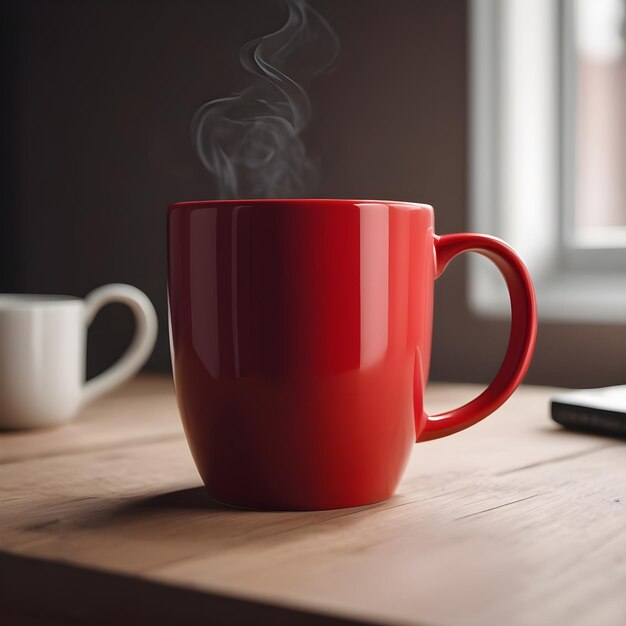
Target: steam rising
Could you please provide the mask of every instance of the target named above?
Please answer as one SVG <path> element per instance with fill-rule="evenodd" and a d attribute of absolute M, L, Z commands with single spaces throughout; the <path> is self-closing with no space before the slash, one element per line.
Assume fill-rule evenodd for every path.
<path fill-rule="evenodd" d="M 287 4 L 288 16 L 285 25 L 277 31 L 245 44 L 239 53 L 242 66 L 255 77 L 254 82 L 238 94 L 204 103 L 196 112 L 192 121 L 193 141 L 202 163 L 216 177 L 220 198 L 267 197 L 285 197 L 296 196 L 305 192 L 305 183 L 309 181 L 314 171 L 300 135 L 310 120 L 310 101 L 303 87 L 314 76 L 330 68 L 337 56 L 339 49 L 338 38 L 325 19 L 303 0 L 282 0 Z"/>

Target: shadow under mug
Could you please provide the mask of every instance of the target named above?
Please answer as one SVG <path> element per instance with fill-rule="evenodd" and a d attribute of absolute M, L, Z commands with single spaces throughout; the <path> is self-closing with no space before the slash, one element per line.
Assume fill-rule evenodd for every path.
<path fill-rule="evenodd" d="M 253 509 L 322 509 L 364 505 L 391 497 L 402 475 L 413 443 L 448 435 L 473 425 L 497 409 L 511 394 L 527 372 L 536 338 L 537 320 L 534 290 L 527 270 L 510 246 L 496 238 L 477 234 L 435 235 L 432 206 L 401 202 L 303 199 L 186 202 L 172 205 L 168 212 L 169 262 L 169 299 L 174 377 L 179 408 L 193 457 L 211 496 L 218 501 Z M 466 250 L 477 252 L 492 260 L 505 278 L 511 299 L 512 325 L 507 352 L 496 378 L 483 393 L 463 407 L 430 417 L 422 409 L 430 364 L 434 282 L 453 258 Z"/>
<path fill-rule="evenodd" d="M 0 428 L 13 429 L 44 427 L 61 423 L 74 417 L 81 407 L 120 384 L 136 373 L 146 361 L 153 349 L 157 333 L 157 320 L 154 308 L 146 295 L 134 287 L 122 284 L 109 284 L 94 290 L 84 300 L 69 296 L 0 294 Z M 111 368 L 85 383 L 86 336 L 88 326 L 102 307 L 114 301 L 128 305 L 134 314 L 136 327 L 132 342 L 124 354 Z"/>

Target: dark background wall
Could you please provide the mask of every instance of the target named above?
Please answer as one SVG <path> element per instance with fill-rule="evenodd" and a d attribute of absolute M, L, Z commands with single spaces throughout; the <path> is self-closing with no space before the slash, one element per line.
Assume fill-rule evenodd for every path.
<path fill-rule="evenodd" d="M 59 0 L 52 2 L 3 2 L 2 225 L 0 232 L 0 291 L 69 293 L 81 296 L 105 282 L 130 282 L 146 292 L 158 308 L 160 328 L 158 345 L 147 367 L 160 370 L 169 368 L 165 273 L 165 208 L 172 201 L 216 197 L 215 183 L 203 169 L 191 146 L 189 124 L 194 111 L 201 103 L 243 88 L 249 79 L 239 65 L 238 52 L 242 43 L 276 28 L 284 16 L 280 3 L 270 0 L 134 2 Z M 320 163 L 321 174 L 316 196 L 382 198 L 427 202 L 435 205 L 438 233 L 467 229 L 467 6 L 462 0 L 313 0 L 314 5 L 336 29 L 343 46 L 337 69 L 309 87 L 314 117 L 305 135 L 307 146 Z M 487 381 L 494 373 L 505 348 L 508 324 L 472 318 L 465 299 L 465 262 L 456 262 L 438 283 L 432 378 L 450 380 Z M 554 384 L 591 385 L 623 382 L 626 377 L 626 330 L 622 327 L 586 327 L 543 325 L 536 360 L 527 380 Z M 127 343 L 133 330 L 129 312 L 113 305 L 104 310 L 91 328 L 88 368 L 91 375 L 113 362 Z"/>

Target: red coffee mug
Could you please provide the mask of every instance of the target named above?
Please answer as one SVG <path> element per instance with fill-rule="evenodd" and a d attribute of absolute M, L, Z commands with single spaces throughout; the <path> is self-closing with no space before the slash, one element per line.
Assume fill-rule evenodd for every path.
<path fill-rule="evenodd" d="M 246 508 L 304 510 L 338 508 L 368 504 L 390 498 L 400 480 L 413 443 L 452 434 L 478 422 L 498 408 L 519 385 L 529 366 L 537 332 L 536 298 L 528 271 L 513 250 L 498 238 L 477 234 L 434 235 L 432 206 L 401 202 L 304 199 L 300 200 L 238 200 L 177 203 L 169 207 L 169 300 L 175 386 L 185 431 L 195 462 L 211 497 L 219 501 Z M 493 261 L 505 278 L 511 298 L 512 327 L 505 359 L 493 382 L 481 395 L 463 407 L 433 417 L 424 413 L 422 400 L 428 377 L 431 348 L 434 282 L 452 258 L 464 251 L 479 252 Z"/>

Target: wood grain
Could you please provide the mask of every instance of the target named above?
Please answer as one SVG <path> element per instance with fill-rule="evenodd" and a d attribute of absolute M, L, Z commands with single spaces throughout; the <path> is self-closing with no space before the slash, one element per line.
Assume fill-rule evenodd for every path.
<path fill-rule="evenodd" d="M 257 512 L 232 509 L 210 501 L 203 491 L 183 436 L 169 380 L 143 377 L 89 409 L 77 421 L 58 430 L 26 434 L 0 434 L 0 609 L 25 623 L 148 623 L 277 623 L 484 624 L 618 625 L 626 624 L 626 450 L 623 442 L 566 432 L 551 423 L 548 414 L 549 389 L 522 387 L 496 415 L 462 434 L 416 446 L 398 493 L 386 503 L 352 509 L 316 512 Z M 439 411 L 459 404 L 479 391 L 473 386 L 431 385 L 427 398 L 430 410 Z"/>
<path fill-rule="evenodd" d="M 80 418 L 59 427 L 32 431 L 0 431 L 0 465 L 22 460 L 70 454 L 74 452 L 132 445 L 145 441 L 165 440 L 183 436 L 182 427 L 179 420 L 175 419 L 176 403 L 173 391 L 173 384 L 162 376 L 145 375 L 119 389 L 113 394 L 86 408 Z"/>

